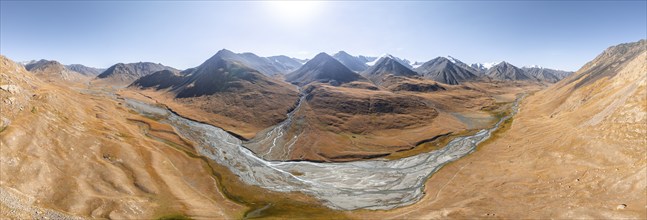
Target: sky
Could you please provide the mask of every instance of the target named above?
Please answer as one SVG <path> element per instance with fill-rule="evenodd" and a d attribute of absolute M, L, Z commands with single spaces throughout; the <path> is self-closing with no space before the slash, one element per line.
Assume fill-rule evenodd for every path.
<path fill-rule="evenodd" d="M 378 56 L 386 53 L 414 61 L 427 61 L 438 56 L 452 56 L 467 63 L 505 61 L 520 66 L 536 65 L 565 70 L 576 70 L 610 46 L 647 38 L 647 1 L 396 1 L 335 1 L 313 2 L 223 1 L 10 1 L 1 0 L 0 5 L 0 53 L 16 61 L 39 59 L 53 59 L 65 64 L 79 63 L 89 66 L 106 68 L 116 63 L 148 61 L 183 69 L 197 66 L 223 48 L 238 52 L 252 52 L 261 56 L 284 55 L 300 58 L 310 58 L 320 52 L 332 54 L 342 50 L 354 55 L 367 55 Z"/>

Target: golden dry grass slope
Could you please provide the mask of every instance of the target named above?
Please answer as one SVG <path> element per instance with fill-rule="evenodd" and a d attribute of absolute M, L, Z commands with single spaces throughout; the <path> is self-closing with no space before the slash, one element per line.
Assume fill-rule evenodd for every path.
<path fill-rule="evenodd" d="M 647 61 L 647 40 L 611 47 L 570 77 L 524 100 L 519 113 L 505 128 L 492 139 L 479 147 L 478 151 L 467 157 L 447 165 L 427 181 L 426 196 L 415 205 L 388 211 L 371 212 L 362 210 L 353 214 L 360 218 L 389 218 L 393 219 L 416 218 L 506 218 L 518 219 L 539 218 L 574 219 L 588 218 L 607 219 L 647 219 Z"/>
<path fill-rule="evenodd" d="M 219 190 L 212 168 L 200 158 L 191 156 L 194 149 L 169 127 L 130 112 L 117 101 L 102 94 L 85 94 L 69 88 L 43 82 L 20 66 L 1 56 L 0 79 L 0 108 L 2 112 L 2 124 L 0 128 L 0 218 L 26 219 L 31 218 L 60 218 L 74 216 L 82 217 L 124 219 L 148 219 L 178 214 L 186 215 L 195 218 L 233 218 L 242 216 L 245 207 L 229 201 Z"/>

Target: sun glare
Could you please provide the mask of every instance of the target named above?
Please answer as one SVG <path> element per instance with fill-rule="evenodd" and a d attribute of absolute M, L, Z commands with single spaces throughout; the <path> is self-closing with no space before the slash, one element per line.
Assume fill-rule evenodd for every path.
<path fill-rule="evenodd" d="M 321 8 L 323 2 L 317 1 L 270 1 L 270 10 L 283 20 L 290 23 L 298 23 L 307 21 L 315 16 L 316 14 Z"/>

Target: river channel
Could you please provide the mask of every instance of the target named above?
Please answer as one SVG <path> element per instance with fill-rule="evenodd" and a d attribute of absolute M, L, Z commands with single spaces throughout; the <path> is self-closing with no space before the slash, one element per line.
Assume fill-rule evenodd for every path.
<path fill-rule="evenodd" d="M 503 117 L 491 128 L 482 130 L 473 135 L 455 138 L 441 149 L 395 160 L 378 159 L 361 161 L 323 163 L 303 161 L 266 161 L 242 145 L 244 142 L 220 128 L 191 120 L 175 114 L 166 109 L 130 99 L 124 99 L 128 106 L 141 114 L 161 118 L 161 122 L 171 124 L 180 135 L 194 142 L 198 153 L 228 168 L 245 183 L 278 192 L 303 192 L 320 200 L 327 206 L 334 209 L 345 210 L 365 209 L 378 210 L 390 209 L 415 203 L 422 198 L 426 180 L 446 163 L 456 160 L 475 151 L 477 145 L 490 137 L 492 133 L 506 120 L 516 114 L 521 96 L 513 104 L 511 114 Z"/>

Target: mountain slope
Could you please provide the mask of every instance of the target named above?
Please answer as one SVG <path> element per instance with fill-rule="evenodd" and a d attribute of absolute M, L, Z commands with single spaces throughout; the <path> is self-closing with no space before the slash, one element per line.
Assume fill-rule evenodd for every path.
<path fill-rule="evenodd" d="M 219 50 L 215 55 L 225 60 L 237 62 L 243 65 L 254 69 L 267 76 L 273 77 L 278 75 L 282 75 L 299 67 L 301 64 L 293 61 L 297 61 L 291 58 L 283 56 L 276 56 L 267 58 L 258 56 L 252 53 L 235 53 L 226 49 Z"/>
<path fill-rule="evenodd" d="M 256 70 L 228 58 L 226 54 L 219 52 L 199 66 L 189 71 L 180 72 L 168 70 L 160 71 L 136 80 L 130 87 L 149 96 L 166 105 L 180 114 L 193 119 L 206 122 L 222 128 L 245 138 L 254 137 L 258 131 L 285 120 L 287 112 L 294 106 L 298 98 L 298 94 L 292 86 L 269 77 Z"/>
<path fill-rule="evenodd" d="M 165 89 L 172 87 L 177 86 L 186 79 L 185 78 L 184 74 L 176 70 L 161 70 L 163 71 L 158 71 L 148 75 L 142 77 L 134 81 L 130 86 L 135 86 L 145 88 L 154 88 L 158 90 Z"/>
<path fill-rule="evenodd" d="M 297 69 L 303 65 L 302 62 L 297 59 L 293 58 L 283 55 L 277 55 L 279 56 L 274 56 L 266 57 L 270 60 L 275 63 L 276 67 L 277 66 L 286 73 Z"/>
<path fill-rule="evenodd" d="M 390 56 L 380 57 L 376 64 L 370 67 L 360 74 L 372 81 L 377 85 L 381 85 L 387 77 L 399 76 L 402 77 L 410 77 L 419 76 L 416 72 L 403 65 L 397 61 L 394 57 Z"/>
<path fill-rule="evenodd" d="M 462 61 L 455 58 L 451 56 L 447 56 L 447 60 L 448 59 L 453 63 L 465 69 L 478 76 L 480 73 L 479 69 L 477 69 L 466 63 L 462 62 Z"/>
<path fill-rule="evenodd" d="M 349 54 L 344 51 L 340 51 L 335 54 L 332 56 L 336 59 L 351 70 L 357 72 L 361 72 L 367 69 L 368 66 L 365 63 L 367 62 L 363 62 L 361 58 L 353 56 Z M 366 58 L 363 60 L 367 60 Z"/>
<path fill-rule="evenodd" d="M 176 71 L 175 69 L 170 67 L 159 64 L 148 62 L 140 62 L 136 63 L 127 63 L 129 64 L 120 63 L 113 65 L 97 76 L 97 79 L 103 82 L 110 84 L 121 86 L 125 86 L 131 83 L 140 77 L 145 76 L 158 71 L 165 70 L 169 70 Z"/>
<path fill-rule="evenodd" d="M 37 76 L 45 80 L 52 81 L 50 80 L 58 81 L 79 82 L 83 82 L 90 79 L 89 78 L 80 73 L 70 70 L 60 63 L 56 61 L 44 60 L 38 60 L 40 61 L 28 63 L 24 68 L 33 73 Z"/>
<path fill-rule="evenodd" d="M 418 203 L 406 208 L 351 217 L 390 219 L 447 217 L 456 218 L 468 218 L 476 216 L 520 219 L 533 218 L 584 219 L 647 219 L 645 194 L 647 194 L 647 138 L 647 61 L 647 39 L 636 42 L 611 47 L 569 77 L 525 99 L 514 119 L 506 123 L 504 130 L 494 135 L 494 139 L 483 144 L 471 155 L 447 165 L 437 172 L 425 183 L 427 196 Z"/>
<path fill-rule="evenodd" d="M 439 82 L 452 85 L 457 85 L 463 82 L 474 80 L 478 77 L 471 71 L 460 66 L 456 64 L 450 60 L 444 57 L 438 57 L 421 65 L 420 67 L 416 68 L 416 71 L 424 77 Z"/>
<path fill-rule="evenodd" d="M 361 61 L 366 64 L 367 63 L 373 62 L 374 61 L 378 59 L 380 57 L 373 57 L 369 56 L 359 55 L 358 57 L 360 61 Z"/>
<path fill-rule="evenodd" d="M 384 54 L 374 59 L 371 58 L 373 57 L 369 57 L 373 60 L 366 63 L 369 66 L 371 66 L 375 65 L 378 60 L 383 57 L 389 56 L 393 57 L 396 61 L 400 62 L 400 64 L 409 68 L 413 68 L 411 64 L 411 61 L 390 55 L 391 54 Z"/>
<path fill-rule="evenodd" d="M 365 78 L 349 69 L 337 60 L 325 53 L 320 53 L 306 63 L 298 69 L 293 72 L 286 75 L 286 81 L 301 86 L 314 82 L 330 83 L 332 85 L 338 85 L 354 81 L 367 81 Z"/>
<path fill-rule="evenodd" d="M 557 70 L 550 69 L 546 68 L 533 67 L 527 68 L 529 67 L 526 67 L 522 68 L 527 74 L 536 78 L 542 81 L 553 83 L 554 83 L 564 78 L 572 73 L 572 72 Z"/>
<path fill-rule="evenodd" d="M 85 66 L 80 64 L 71 64 L 69 65 L 65 65 L 66 68 L 77 72 L 87 76 L 96 76 L 102 73 L 105 69 L 90 67 Z"/>
<path fill-rule="evenodd" d="M 498 80 L 525 80 L 530 81 L 537 80 L 536 78 L 528 74 L 523 70 L 515 66 L 504 61 L 488 69 L 485 75 L 493 79 Z"/>

